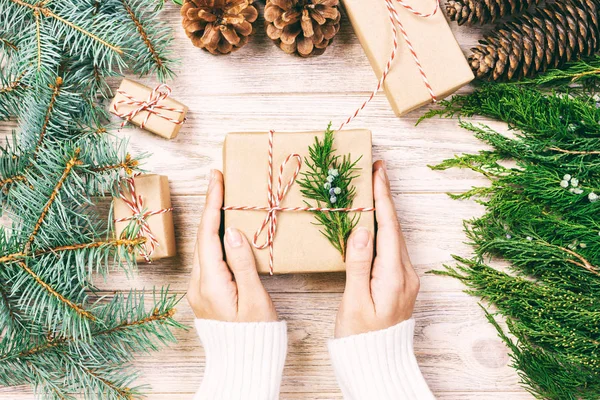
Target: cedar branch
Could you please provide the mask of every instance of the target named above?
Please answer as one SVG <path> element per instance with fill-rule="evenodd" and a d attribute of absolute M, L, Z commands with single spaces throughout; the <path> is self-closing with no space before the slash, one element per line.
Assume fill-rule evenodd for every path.
<path fill-rule="evenodd" d="M 106 245 L 109 246 L 120 247 L 118 246 L 133 247 L 145 243 L 146 239 L 145 237 L 140 237 L 133 239 L 113 239 L 102 241 L 87 243 L 79 243 L 70 245 L 60 246 L 48 249 L 37 251 L 33 254 L 33 257 L 38 257 L 42 255 L 53 253 L 57 253 L 65 251 L 70 251 L 102 247 Z M 23 252 L 17 252 L 1 257 L 0 258 L 0 264 L 5 264 L 15 262 L 27 257 L 27 254 Z"/>
<path fill-rule="evenodd" d="M 582 256 L 576 252 L 569 249 L 546 242 L 541 242 L 544 246 L 555 248 L 565 252 L 570 255 L 580 261 L 578 261 L 571 259 L 564 260 L 570 263 L 581 267 L 596 275 L 600 275 L 597 267 L 593 265 L 586 259 Z"/>
<path fill-rule="evenodd" d="M 97 320 L 91 313 L 87 311 L 81 306 L 74 303 L 59 293 L 47 283 L 43 280 L 28 266 L 23 262 L 19 260 L 19 266 L 37 282 L 41 286 L 50 294 L 82 316 L 93 321 Z"/>
<path fill-rule="evenodd" d="M 145 44 L 155 61 L 158 66 L 161 67 L 164 65 L 161 59 L 149 38 L 148 35 L 143 26 L 129 5 L 126 0 L 121 0 L 124 7 L 131 19 L 135 24 L 140 35 Z"/>
<path fill-rule="evenodd" d="M 9 0 L 16 4 L 30 9 L 35 13 L 37 13 L 49 18 L 52 18 L 74 29 L 107 47 L 116 52 L 122 55 L 123 50 L 116 46 L 109 43 L 103 39 L 92 33 L 76 25 L 55 13 L 46 6 L 47 0 L 43 1 L 34 5 L 25 2 L 21 0 Z"/>
<path fill-rule="evenodd" d="M 24 247 L 23 253 L 28 253 L 33 242 L 38 232 L 41 227 L 50 208 L 54 202 L 61 188 L 74 167 L 76 165 L 80 165 L 81 161 L 78 158 L 80 152 L 80 148 L 75 150 L 75 155 L 68 161 L 64 171 L 61 177 L 55 186 L 48 200 L 42 210 L 42 212 L 36 223 L 32 232 L 29 237 L 29 238 Z"/>
<path fill-rule="evenodd" d="M 551 150 L 567 154 L 578 155 L 600 155 L 600 151 L 583 151 L 567 150 L 556 147 L 549 147 L 548 150 Z"/>

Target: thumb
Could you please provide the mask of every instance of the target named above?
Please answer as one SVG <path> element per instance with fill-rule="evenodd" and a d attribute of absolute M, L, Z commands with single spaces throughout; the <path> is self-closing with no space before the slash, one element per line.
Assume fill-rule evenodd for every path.
<path fill-rule="evenodd" d="M 263 287 L 257 272 L 256 265 L 253 252 L 247 239 L 239 230 L 229 227 L 225 233 L 225 250 L 227 263 L 232 271 L 236 281 L 240 297 L 255 294 L 257 290 L 264 291 Z"/>
<path fill-rule="evenodd" d="M 371 231 L 363 227 L 354 230 L 349 238 L 346 251 L 346 284 L 345 293 L 353 298 L 363 297 L 363 300 L 367 295 L 370 299 L 370 289 L 371 271 L 373 256 L 373 243 Z"/>

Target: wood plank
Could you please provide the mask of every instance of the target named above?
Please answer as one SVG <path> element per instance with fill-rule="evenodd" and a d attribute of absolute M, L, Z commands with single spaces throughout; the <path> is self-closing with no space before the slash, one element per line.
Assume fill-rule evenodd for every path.
<path fill-rule="evenodd" d="M 531 400 L 532 396 L 526 393 L 516 392 L 438 392 L 435 397 L 439 400 L 471 400 L 475 399 L 480 400 Z M 341 393 L 338 391 L 334 392 L 324 392 L 314 393 L 310 392 L 302 393 L 297 393 L 281 392 L 280 400 L 327 400 L 342 399 Z M 194 392 L 184 393 L 166 393 L 150 392 L 145 399 L 152 400 L 189 400 L 193 398 Z M 15 394 L 11 394 L 10 400 L 34 400 L 33 394 L 25 388 L 23 388 L 23 393 Z M 4 389 L 0 388 L 0 398 L 2 398 Z"/>
<path fill-rule="evenodd" d="M 434 393 L 452 393 L 477 392 L 488 393 L 491 400 L 498 393 L 519 391 L 518 380 L 511 368 L 507 366 L 509 359 L 506 348 L 497 336 L 493 327 L 487 323 L 480 308 L 476 305 L 477 300 L 463 293 L 421 293 L 416 303 L 415 316 L 417 323 L 415 342 L 415 352 L 424 375 Z M 277 293 L 273 298 L 280 317 L 288 321 L 289 347 L 281 392 L 302 395 L 307 393 L 339 393 L 326 349 L 326 342 L 332 335 L 340 294 L 315 293 L 305 294 Z M 196 390 L 200 382 L 204 363 L 203 352 L 194 330 L 176 332 L 180 343 L 157 353 L 140 356 L 136 362 L 143 372 L 141 383 L 150 383 L 162 393 L 191 394 Z M 192 324 L 193 316 L 188 306 L 182 303 L 177 314 L 177 319 L 187 324 Z M 21 392 L 22 388 L 4 388 L 0 393 L 6 398 Z M 456 396 L 448 398 L 456 399 L 469 398 Z M 337 394 L 330 398 L 341 398 Z"/>

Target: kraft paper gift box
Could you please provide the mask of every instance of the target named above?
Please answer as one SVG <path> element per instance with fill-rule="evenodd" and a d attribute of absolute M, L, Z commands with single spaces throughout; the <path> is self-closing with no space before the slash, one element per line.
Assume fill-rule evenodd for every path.
<path fill-rule="evenodd" d="M 277 226 L 274 238 L 274 267 L 272 271 L 276 274 L 344 271 L 345 267 L 344 261 L 341 255 L 320 231 L 321 227 L 316 224 L 314 213 L 305 211 L 297 212 L 284 212 L 277 212 Z M 267 196 L 268 188 L 268 133 L 229 133 L 225 140 L 224 153 L 225 206 L 268 206 Z M 360 159 L 357 165 L 357 177 L 352 181 L 356 189 L 356 196 L 351 207 L 373 207 L 371 137 L 371 132 L 367 130 L 344 130 L 335 133 L 334 146 L 338 155 L 350 155 L 353 161 Z M 324 132 L 309 132 L 297 133 L 275 132 L 273 146 L 273 191 L 277 189 L 279 167 L 288 155 L 294 153 L 299 154 L 303 159 L 309 156 L 308 150 L 317 137 L 322 141 Z M 257 264 L 258 272 L 264 274 L 269 273 L 269 249 L 256 249 L 252 244 L 253 237 L 267 215 L 267 211 L 239 210 L 226 210 L 224 228 L 234 227 L 243 232 L 250 242 Z M 280 204 L 283 207 L 299 207 L 306 206 L 304 197 L 297 182 L 302 178 L 300 174 Z M 366 227 L 374 233 L 374 212 L 361 212 L 358 226 Z M 283 181 L 287 182 L 293 174 L 297 164 L 291 161 L 284 170 Z M 264 243 L 267 227 L 257 242 Z M 307 167 L 303 163 L 301 172 Z M 308 200 L 314 206 L 314 201 Z"/>
<path fill-rule="evenodd" d="M 415 15 L 406 9 L 395 0 L 391 0 L 420 61 L 437 100 L 442 99 L 473 80 L 474 76 L 445 18 L 443 11 L 439 9 L 432 17 L 426 18 Z M 381 78 L 393 48 L 393 34 L 388 10 L 384 0 L 342 0 L 351 23 L 377 77 Z M 401 116 L 431 102 L 432 98 L 424 82 L 409 48 L 399 29 L 397 38 L 399 47 L 383 86 L 386 95 L 396 115 Z M 429 14 L 435 9 L 435 0 L 404 0 L 407 4 L 423 14 Z"/>
<path fill-rule="evenodd" d="M 133 181 L 136 195 L 141 197 L 141 213 L 150 212 L 157 212 L 144 218 L 151 233 L 156 239 L 156 245 L 153 252 L 149 256 L 150 260 L 155 260 L 176 256 L 176 246 L 172 211 L 164 211 L 172 209 L 169 185 L 167 176 L 152 174 L 134 176 Z M 124 219 L 128 220 L 120 222 L 115 222 L 116 237 L 120 237 L 124 230 L 132 223 L 133 211 L 122 198 L 114 198 L 113 203 L 114 220 Z M 131 192 L 127 183 L 123 183 L 122 192 L 130 203 L 133 199 Z M 145 248 L 147 253 L 151 251 L 149 238 L 140 231 L 146 238 Z M 139 253 L 136 258 L 138 262 L 146 259 Z"/>
<path fill-rule="evenodd" d="M 157 102 L 154 112 L 143 110 L 135 114 L 130 120 L 130 122 L 164 138 L 171 139 L 176 137 L 185 119 L 188 107 L 170 97 L 167 97 Z M 125 115 L 140 107 L 140 102 L 147 102 L 151 97 L 153 89 L 131 80 L 124 78 L 110 106 L 109 111 L 114 114 L 120 116 Z M 133 101 L 126 96 L 132 97 L 137 104 L 126 104 Z M 161 91 L 169 90 L 164 85 Z"/>

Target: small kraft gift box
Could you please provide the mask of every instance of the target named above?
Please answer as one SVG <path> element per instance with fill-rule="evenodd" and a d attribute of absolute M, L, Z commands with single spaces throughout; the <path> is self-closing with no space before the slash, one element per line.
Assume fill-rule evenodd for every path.
<path fill-rule="evenodd" d="M 188 109 L 188 107 L 170 97 L 171 90 L 167 85 L 162 84 L 152 89 L 137 82 L 124 78 L 110 106 L 109 111 L 114 114 L 124 119 L 122 126 L 130 122 L 142 128 L 167 139 L 172 139 L 176 137 L 185 119 Z"/>
<path fill-rule="evenodd" d="M 144 261 L 149 262 L 160 259 L 176 256 L 176 249 L 171 200 L 168 180 L 166 176 L 151 174 L 144 174 L 122 180 L 118 198 L 113 198 L 113 207 L 116 237 L 126 236 L 131 228 L 137 233 L 137 237 L 145 237 L 145 243 L 141 246 L 140 251 L 136 258 L 138 262 Z"/>
<path fill-rule="evenodd" d="M 353 28 L 388 99 L 396 115 L 401 116 L 430 102 L 442 99 L 473 80 L 474 76 L 439 6 L 438 0 L 342 0 Z M 398 50 L 391 53 L 396 45 Z"/>
<path fill-rule="evenodd" d="M 317 223 L 315 212 L 327 212 L 314 210 L 332 206 L 310 200 L 303 194 L 301 181 L 308 166 L 306 161 L 310 159 L 309 147 L 315 144 L 316 139 L 323 140 L 325 132 L 310 132 L 294 133 L 273 131 L 258 133 L 228 133 L 224 145 L 225 217 L 224 228 L 233 227 L 241 231 L 251 243 L 259 273 L 308 273 L 342 271 L 345 267 L 343 255 L 323 234 L 324 227 Z M 346 130 L 335 133 L 333 146 L 336 155 L 356 162 L 352 182 L 355 192 L 350 209 L 329 209 L 333 213 L 346 213 L 351 217 L 356 217 L 356 226 L 365 227 L 374 233 L 372 175 L 371 132 L 367 130 Z M 336 186 L 337 169 L 331 169 L 318 184 L 323 186 L 334 195 L 340 191 Z"/>

